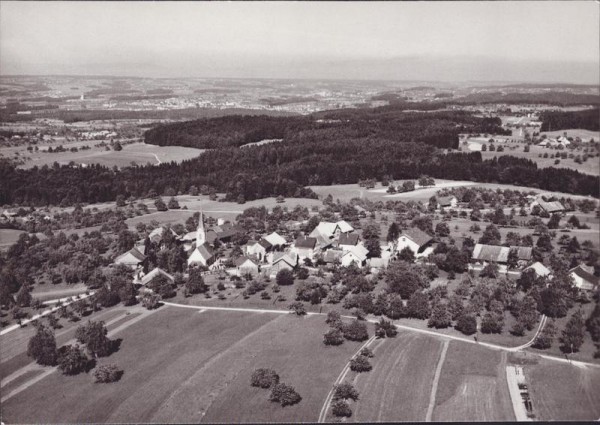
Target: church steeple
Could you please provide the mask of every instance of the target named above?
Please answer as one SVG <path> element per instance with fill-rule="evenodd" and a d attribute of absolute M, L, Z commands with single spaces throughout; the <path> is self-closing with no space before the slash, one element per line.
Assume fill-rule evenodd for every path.
<path fill-rule="evenodd" d="M 204 226 L 203 212 L 201 210 L 200 212 L 199 221 L 197 230 L 196 241 L 196 247 L 198 247 L 202 245 L 206 242 L 206 232 Z"/>

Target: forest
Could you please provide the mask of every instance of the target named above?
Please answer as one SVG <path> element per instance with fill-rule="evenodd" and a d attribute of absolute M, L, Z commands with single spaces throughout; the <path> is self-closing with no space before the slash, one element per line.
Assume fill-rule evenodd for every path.
<path fill-rule="evenodd" d="M 541 115 L 542 124 L 541 131 L 553 131 L 567 129 L 584 129 L 592 131 L 600 131 L 600 108 L 577 111 L 546 112 Z"/>

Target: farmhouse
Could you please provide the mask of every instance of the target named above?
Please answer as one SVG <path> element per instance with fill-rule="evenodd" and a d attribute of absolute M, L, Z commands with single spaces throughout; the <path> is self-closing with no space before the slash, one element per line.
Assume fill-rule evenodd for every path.
<path fill-rule="evenodd" d="M 358 244 L 359 238 L 358 234 L 352 233 L 342 233 L 339 238 L 338 243 L 338 247 L 344 250 L 347 250 L 351 248 L 356 246 Z"/>
<path fill-rule="evenodd" d="M 206 232 L 206 239 L 208 243 L 214 244 L 215 240 L 219 240 L 221 242 L 230 242 L 233 237 L 242 231 L 241 227 L 235 226 L 228 222 L 221 225 L 213 227 Z"/>
<path fill-rule="evenodd" d="M 319 235 L 330 240 L 335 239 L 339 237 L 341 233 L 346 233 L 353 232 L 354 228 L 350 224 L 343 220 L 334 223 L 328 222 L 320 222 L 318 226 L 309 234 L 309 237 L 318 237 Z"/>
<path fill-rule="evenodd" d="M 549 276 L 551 274 L 551 270 L 549 269 L 540 262 L 535 262 L 529 266 L 524 269 L 523 272 L 527 271 L 528 270 L 532 270 L 535 272 L 536 276 L 543 277 Z"/>
<path fill-rule="evenodd" d="M 114 260 L 114 264 L 118 265 L 121 264 L 129 267 L 134 270 L 144 262 L 146 257 L 136 248 L 132 248 L 132 249 L 124 253 L 119 256 Z"/>
<path fill-rule="evenodd" d="M 444 196 L 446 197 L 441 197 L 437 198 L 437 208 L 455 208 L 458 204 L 458 199 L 454 196 Z"/>
<path fill-rule="evenodd" d="M 363 267 L 366 263 L 368 251 L 363 245 L 357 245 L 350 248 L 344 252 L 341 258 L 341 264 L 346 267 L 353 264 L 359 267 Z"/>
<path fill-rule="evenodd" d="M 279 271 L 283 269 L 292 270 L 297 266 L 298 262 L 298 255 L 293 252 L 279 252 L 274 254 L 273 263 L 270 271 L 271 277 L 274 277 Z"/>
<path fill-rule="evenodd" d="M 426 233 L 418 228 L 411 228 L 403 231 L 398 238 L 396 246 L 396 250 L 398 252 L 407 247 L 416 255 L 418 254 L 422 254 L 426 248 L 430 245 L 433 240 L 431 236 Z"/>
<path fill-rule="evenodd" d="M 272 249 L 273 245 L 262 237 L 259 241 L 251 241 L 245 246 L 245 250 L 246 255 L 251 256 L 255 256 L 260 261 L 265 261 L 267 253 Z"/>
<path fill-rule="evenodd" d="M 155 229 L 148 236 L 151 242 L 158 244 L 161 242 L 165 231 L 165 227 L 159 227 Z M 172 229 L 169 229 L 172 235 L 177 238 L 178 236 L 176 232 Z"/>
<path fill-rule="evenodd" d="M 597 288 L 600 282 L 600 278 L 593 274 L 594 270 L 593 268 L 582 264 L 570 270 L 569 274 L 572 278 L 576 287 L 580 289 L 588 291 L 592 291 Z"/>
<path fill-rule="evenodd" d="M 513 250 L 516 252 L 518 260 L 520 264 L 531 260 L 532 256 L 532 248 L 530 247 L 511 246 L 511 247 L 500 246 L 480 244 L 476 244 L 472 254 L 471 261 L 475 263 L 482 264 L 493 262 L 504 265 L 507 264 L 510 251 Z"/>
<path fill-rule="evenodd" d="M 141 276 L 141 278 L 139 282 L 140 284 L 145 286 L 146 285 L 155 278 L 161 275 L 165 277 L 172 282 L 174 281 L 174 277 L 160 268 L 157 267 L 153 269 L 153 270 L 146 274 Z"/>
<path fill-rule="evenodd" d="M 300 259 L 308 258 L 313 259 L 316 252 L 317 244 L 317 238 L 313 237 L 302 237 L 297 238 L 292 247 L 292 252 L 296 253 Z"/>
<path fill-rule="evenodd" d="M 274 232 L 264 237 L 264 239 L 272 245 L 274 249 L 279 249 L 286 245 L 287 244 L 287 240 L 276 232 Z"/>
<path fill-rule="evenodd" d="M 239 276 L 244 276 L 249 274 L 253 276 L 257 275 L 260 270 L 259 261 L 251 257 L 243 256 L 236 259 L 235 263 L 236 267 L 236 271 Z"/>
<path fill-rule="evenodd" d="M 554 213 L 563 212 L 566 210 L 564 206 L 559 202 L 557 201 L 547 202 L 540 198 L 536 202 L 535 200 L 534 205 L 536 204 L 540 206 L 543 210 L 550 214 Z"/>

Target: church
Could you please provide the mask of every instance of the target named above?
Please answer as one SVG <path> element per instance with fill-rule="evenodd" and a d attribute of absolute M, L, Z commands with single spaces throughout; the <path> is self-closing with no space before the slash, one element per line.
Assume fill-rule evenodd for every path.
<path fill-rule="evenodd" d="M 202 266 L 207 267 L 215 261 L 215 253 L 213 249 L 207 241 L 206 231 L 204 225 L 203 213 L 200 212 L 199 222 L 196 234 L 196 238 L 195 247 L 187 261 L 189 266 Z"/>

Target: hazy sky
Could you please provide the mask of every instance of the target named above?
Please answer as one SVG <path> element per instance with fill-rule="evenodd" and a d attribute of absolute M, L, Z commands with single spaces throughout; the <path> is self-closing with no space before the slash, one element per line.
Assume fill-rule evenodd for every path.
<path fill-rule="evenodd" d="M 17 2 L 1 1 L 0 6 L 0 74 L 105 74 L 151 76 L 410 79 L 469 80 L 519 80 L 566 81 L 598 83 L 600 3 L 596 2 L 360 2 L 221 2 L 203 3 L 181 2 Z"/>

